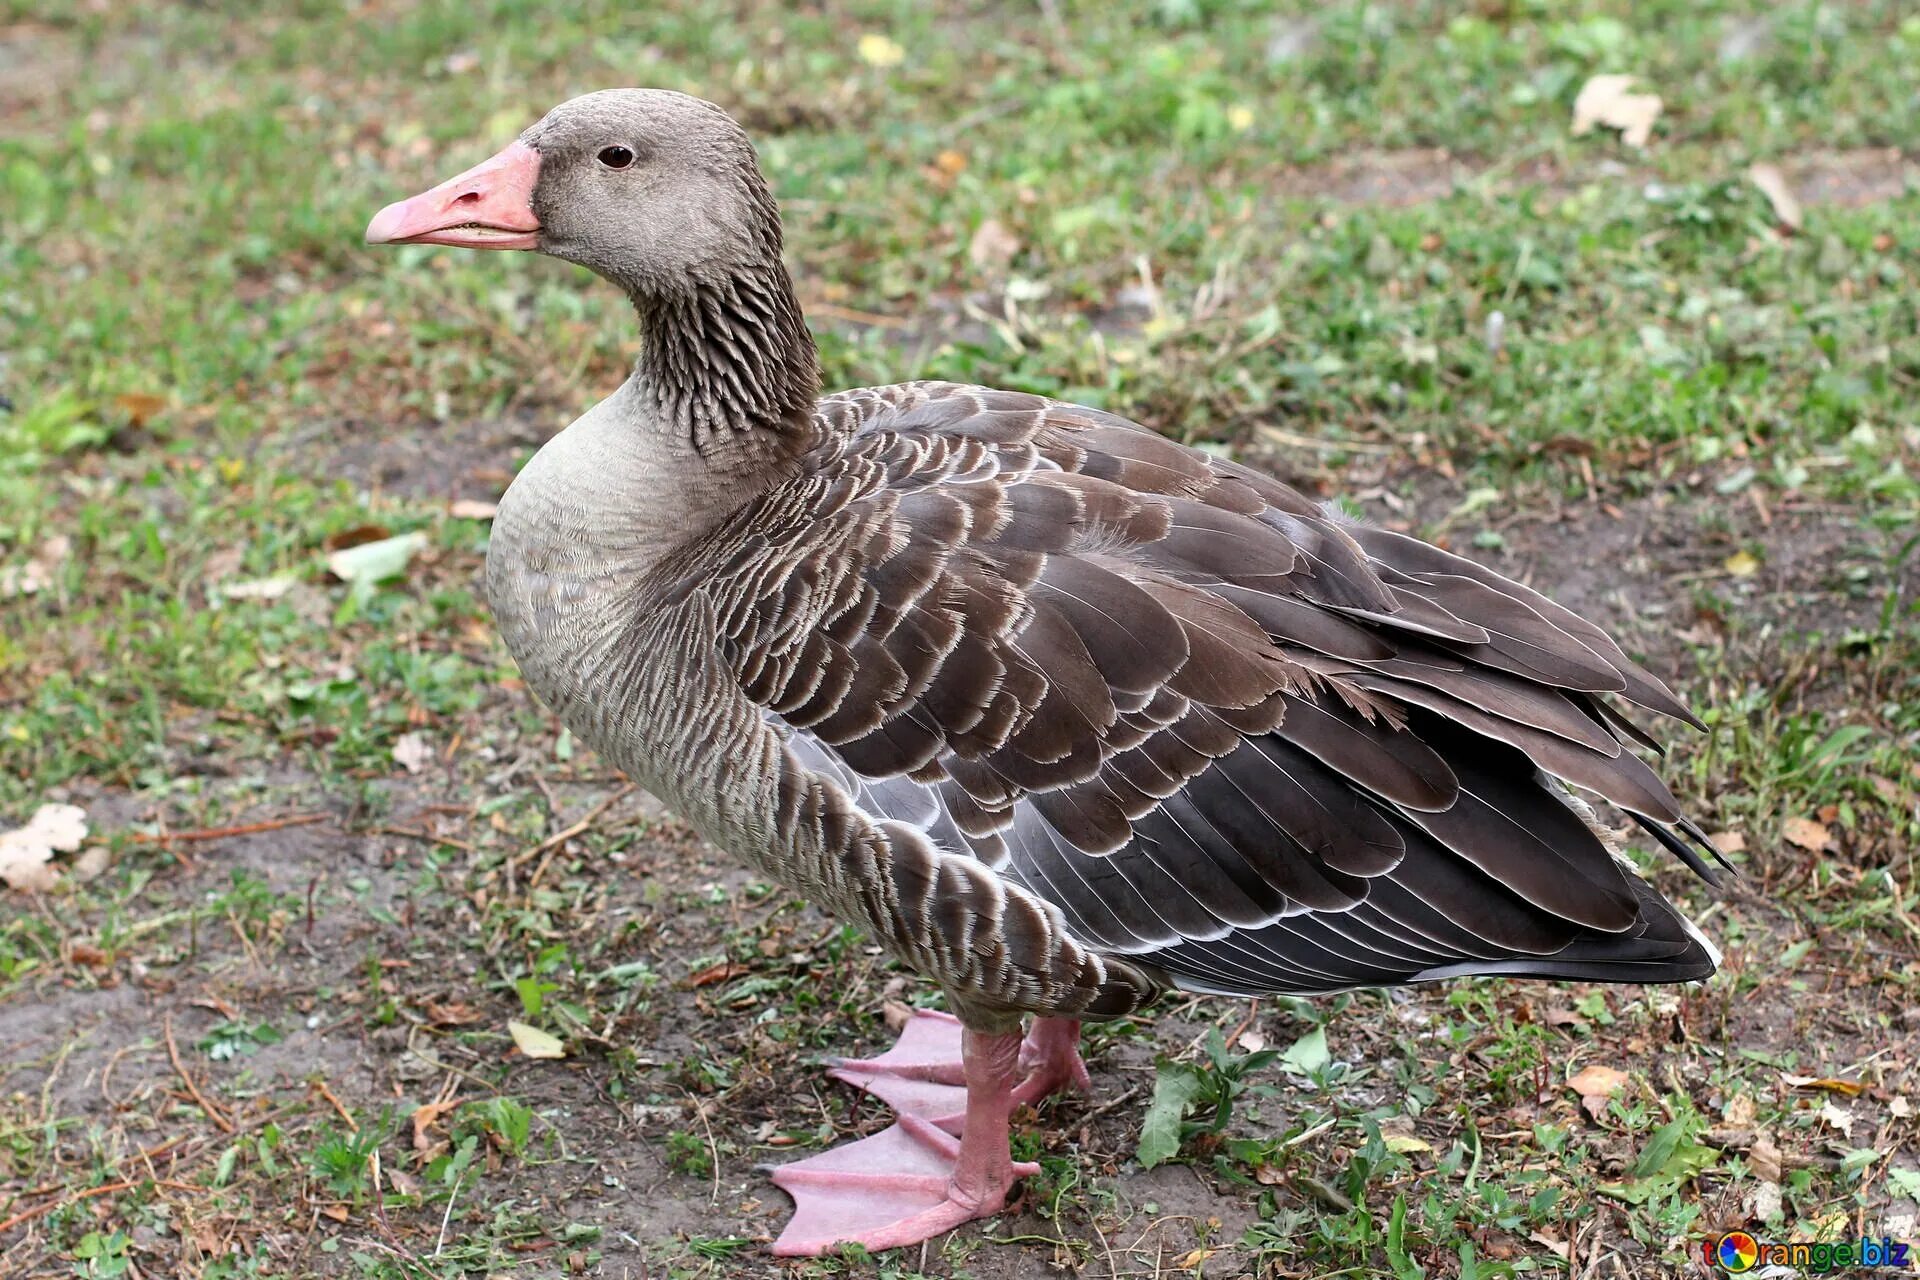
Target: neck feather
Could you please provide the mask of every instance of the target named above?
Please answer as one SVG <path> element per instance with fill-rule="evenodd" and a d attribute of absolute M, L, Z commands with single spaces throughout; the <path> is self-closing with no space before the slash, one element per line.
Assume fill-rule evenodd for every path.
<path fill-rule="evenodd" d="M 816 351 L 785 268 L 777 258 L 701 278 L 669 294 L 635 294 L 634 301 L 645 333 L 635 380 L 659 425 L 682 436 L 701 457 L 716 465 L 776 460 L 806 447 L 820 383 Z"/>

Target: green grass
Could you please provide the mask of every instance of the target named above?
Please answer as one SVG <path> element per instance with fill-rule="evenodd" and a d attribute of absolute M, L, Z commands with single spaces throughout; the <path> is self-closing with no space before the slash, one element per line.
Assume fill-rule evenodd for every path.
<path fill-rule="evenodd" d="M 1272 1050 L 1322 1030 L 1332 1059 L 1300 1071 L 1223 1040 L 1245 1010 L 1197 1002 L 1095 1037 L 1106 1072 L 1132 1074 L 1140 1096 L 1081 1133 L 1072 1109 L 1019 1136 L 1045 1164 L 1030 1201 L 1050 1244 L 961 1236 L 929 1254 L 931 1274 L 986 1274 L 1059 1255 L 1090 1265 L 1164 1216 L 1167 1261 L 1213 1249 L 1274 1274 L 1565 1275 L 1563 1246 L 1612 1248 L 1622 1274 L 1666 1274 L 1764 1180 L 1727 1128 L 1767 1131 L 1789 1155 L 1774 1230 L 1886 1213 L 1912 1129 L 1883 1107 L 1911 1083 L 1873 1056 L 1912 1003 L 1919 935 L 1920 645 L 1911 529 L 1920 518 L 1920 191 L 1885 152 L 1920 137 L 1920 22 L 1901 4 L 1552 3 L 1432 4 L 847 5 L 806 12 L 738 5 L 404 1 L 349 16 L 339 5 L 0 4 L 0 560 L 0 585 L 32 567 L 40 589 L 0 600 L 0 827 L 69 792 L 96 811 L 110 869 L 26 908 L 0 897 L 0 1002 L 112 1000 L 136 980 L 180 1022 L 179 1045 L 217 1108 L 281 1119 L 228 1138 L 179 1089 L 153 1026 L 118 1047 L 159 1073 L 135 1109 L 59 1106 L 62 1055 L 96 1051 L 84 1018 L 0 1076 L 0 1221 L 36 1189 L 138 1185 L 39 1217 L 33 1268 L 107 1276 L 199 1212 L 267 1240 L 267 1254 L 208 1259 L 201 1275 L 438 1275 L 596 1265 L 620 1226 L 539 1199 L 595 1165 L 593 1098 L 643 1115 L 618 1143 L 653 1163 L 603 1177 L 677 1189 L 711 1218 L 642 1259 L 677 1276 L 737 1275 L 766 1223 L 726 1198 L 753 1162 L 831 1143 L 871 1117 L 797 1088 L 812 1057 L 878 1039 L 884 972 L 858 935 L 703 867 L 670 821 L 636 818 L 542 850 L 603 774 L 522 692 L 477 593 L 486 524 L 448 512 L 447 497 L 491 498 L 532 446 L 623 377 L 638 339 L 624 302 L 582 272 L 535 258 L 361 246 L 370 213 L 477 160 L 572 92 L 644 82 L 711 96 L 750 125 L 787 216 L 788 248 L 834 386 L 940 376 L 1074 396 L 1249 460 L 1532 573 L 1555 516 L 1600 537 L 1612 510 L 1649 528 L 1630 581 L 1684 584 L 1655 603 L 1594 598 L 1704 709 L 1713 733 L 1676 745 L 1678 787 L 1712 829 L 1744 840 L 1745 887 L 1709 910 L 1734 964 L 1704 993 L 1569 992 L 1496 984 L 1260 1014 Z M 392 1096 L 320 1063 L 361 1128 L 279 1067 L 310 1016 L 400 1062 L 422 1036 L 464 1091 L 421 1150 Z M 1598 72 L 1633 72 L 1667 104 L 1649 149 L 1568 129 L 1579 85 Z M 1134 1158 L 1157 1055 L 1188 1104 L 1161 1111 L 1156 1149 L 1218 1195 L 1190 1223 L 1141 1190 Z M 171 844 L 165 835 L 302 812 L 328 815 L 324 846 Z M 417 530 L 427 540 L 398 578 L 355 588 L 324 569 L 334 546 Z M 1850 1139 L 1780 1076 L 1853 1072 L 1877 1081 Z M 153 1185 L 127 1154 L 181 1131 L 203 1135 L 180 1174 L 202 1192 Z M 509 1017 L 561 1038 L 574 1076 L 534 1076 L 507 1052 Z M 1786 236 L 1746 172 L 1776 161 L 1808 197 L 1804 228 Z M 1563 1086 L 1585 1060 L 1626 1063 L 1636 1079 L 1594 1117 Z M 293 1203 L 339 1206 L 310 1248 L 277 1240 Z M 413 774 L 393 754 L 408 733 L 434 748 Z M 863 61 L 863 34 L 897 43 L 897 66 Z M 1789 820 L 1819 822 L 1826 848 L 1783 840 Z M 264 972 L 306 1006 L 253 994 Z M 989 220 L 1003 252 L 970 252 Z"/>

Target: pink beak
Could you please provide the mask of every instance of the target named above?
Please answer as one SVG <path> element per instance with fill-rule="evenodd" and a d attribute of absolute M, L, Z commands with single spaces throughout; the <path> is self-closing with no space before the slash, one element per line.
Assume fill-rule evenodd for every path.
<path fill-rule="evenodd" d="M 371 221 L 364 236 L 368 244 L 427 244 L 489 249 L 537 249 L 540 224 L 530 207 L 541 164 L 539 153 L 518 140 L 487 161 L 426 192 L 385 207 Z"/>

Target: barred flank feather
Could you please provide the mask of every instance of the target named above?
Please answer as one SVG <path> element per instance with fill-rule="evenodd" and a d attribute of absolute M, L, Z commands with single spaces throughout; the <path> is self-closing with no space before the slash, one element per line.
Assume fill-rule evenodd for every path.
<path fill-rule="evenodd" d="M 652 571 L 640 597 L 653 615 L 694 617 L 687 663 L 712 663 L 730 718 L 684 740 L 695 755 L 763 735 L 774 745 L 765 799 L 735 773 L 736 827 L 764 806 L 769 850 L 793 849 L 787 879 L 845 909 L 975 1010 L 1102 1016 L 1128 1011 L 1168 984 L 1230 993 L 1309 992 L 1482 973 L 1672 982 L 1710 974 L 1717 958 L 1674 909 L 1616 859 L 1552 780 L 1590 790 L 1621 807 L 1704 875 L 1711 852 L 1654 771 L 1627 748 L 1652 739 L 1603 696 L 1690 721 L 1687 709 L 1595 627 L 1527 588 L 1409 537 L 1353 524 L 1270 479 L 1167 441 L 1108 413 L 1014 393 L 925 382 L 847 392 L 819 402 L 813 444 L 794 474 Z"/>

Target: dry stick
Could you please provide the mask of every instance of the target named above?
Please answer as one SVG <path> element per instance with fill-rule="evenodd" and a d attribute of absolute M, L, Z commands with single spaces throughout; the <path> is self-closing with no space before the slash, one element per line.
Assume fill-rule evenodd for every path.
<path fill-rule="evenodd" d="M 312 1082 L 314 1089 L 329 1103 L 353 1132 L 358 1132 L 358 1125 L 348 1110 L 332 1092 L 324 1080 L 316 1080 Z"/>
<path fill-rule="evenodd" d="M 633 791 L 633 784 L 627 783 L 598 803 L 584 816 L 576 822 L 523 852 L 513 860 L 520 861 L 556 848 L 588 830 L 597 819 L 622 798 Z"/>
<path fill-rule="evenodd" d="M 176 843 L 206 841 L 255 834 L 324 821 L 331 815 L 324 813 L 316 813 L 240 825 L 192 830 L 183 832 L 133 833 L 129 838 L 136 842 L 169 845 Z"/>
<path fill-rule="evenodd" d="M 163 1029 L 170 1060 L 192 1098 L 223 1133 L 232 1134 L 235 1128 L 233 1122 L 208 1100 L 203 1095 L 182 1061 L 173 1032 L 170 1012 L 163 1017 Z"/>
<path fill-rule="evenodd" d="M 56 1200 L 16 1214 L 0 1223 L 0 1234 L 60 1208 L 103 1195 L 114 1194 L 136 1188 L 145 1180 L 128 1181 L 124 1180 L 84 1190 L 64 1200 Z M 156 1185 L 175 1190 L 208 1193 L 214 1189 L 193 1184 L 166 1180 L 155 1180 Z"/>
<path fill-rule="evenodd" d="M 475 846 L 469 842 L 423 830 L 391 826 L 384 826 L 371 829 L 376 834 L 385 834 L 449 846 L 470 853 L 475 852 Z"/>

